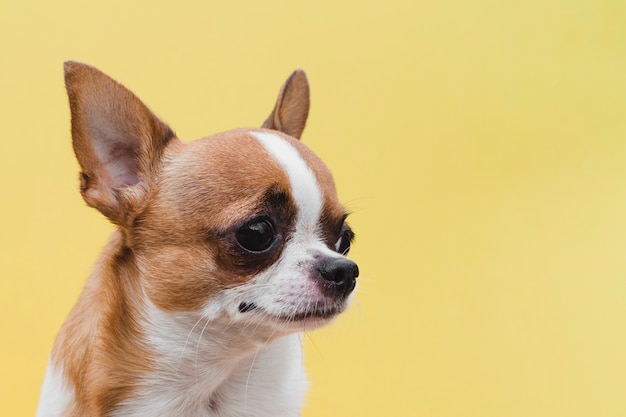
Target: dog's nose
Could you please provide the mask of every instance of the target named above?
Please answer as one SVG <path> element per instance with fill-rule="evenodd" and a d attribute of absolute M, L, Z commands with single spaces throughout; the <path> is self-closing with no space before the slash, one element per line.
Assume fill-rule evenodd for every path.
<path fill-rule="evenodd" d="M 355 287 L 357 278 L 359 274 L 359 270 L 357 264 L 346 258 L 327 258 L 317 267 L 321 275 L 327 282 L 332 283 L 337 294 L 345 298 Z"/>

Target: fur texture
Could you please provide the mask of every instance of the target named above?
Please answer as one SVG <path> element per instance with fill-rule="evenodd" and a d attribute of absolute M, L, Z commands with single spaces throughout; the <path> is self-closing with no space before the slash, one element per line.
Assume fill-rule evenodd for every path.
<path fill-rule="evenodd" d="M 295 71 L 282 88 L 275 107 L 262 129 L 239 129 L 184 143 L 131 92 L 93 67 L 69 61 L 66 65 L 66 82 L 72 115 L 72 141 L 81 169 L 81 193 L 85 201 L 118 226 L 55 342 L 41 394 L 37 417 L 222 416 L 298 416 L 307 384 L 303 367 L 300 333 L 327 324 L 349 305 L 358 274 L 357 265 L 345 258 L 353 234 L 345 222 L 346 214 L 339 202 L 331 174 L 321 160 L 299 141 L 309 108 L 308 83 L 303 71 Z"/>

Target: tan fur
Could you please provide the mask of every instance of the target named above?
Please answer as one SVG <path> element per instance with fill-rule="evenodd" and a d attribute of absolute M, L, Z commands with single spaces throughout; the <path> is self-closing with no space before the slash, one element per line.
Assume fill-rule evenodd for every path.
<path fill-rule="evenodd" d="M 67 416 L 106 416 L 118 404 L 132 397 L 135 382 L 151 371 L 154 359 L 145 343 L 140 322 L 144 315 L 144 293 L 154 305 L 165 311 L 195 311 L 222 289 L 246 282 L 267 265 L 242 265 L 219 238 L 230 228 L 264 208 L 264 193 L 289 194 L 289 181 L 284 172 L 247 129 L 226 132 L 188 143 L 180 141 L 166 124 L 161 121 L 127 89 L 93 67 L 69 61 L 65 66 L 67 87 L 72 115 L 72 133 L 74 150 L 81 167 L 81 192 L 86 202 L 100 211 L 119 227 L 106 248 L 77 303 L 58 336 L 52 355 L 53 363 L 63 363 L 65 376 L 75 388 L 75 404 Z M 295 71 L 281 90 L 276 105 L 263 127 L 276 130 L 297 149 L 314 173 L 324 194 L 323 220 L 341 226 L 345 212 L 337 200 L 331 174 L 321 160 L 297 140 L 302 133 L 308 112 L 308 84 L 302 71 Z M 121 152 L 132 156 L 119 176 L 109 160 Z M 94 144 L 104 137 L 106 154 Z M 293 203 L 287 202 L 285 217 L 292 215 Z"/>
<path fill-rule="evenodd" d="M 88 204 L 102 212 L 113 222 L 121 226 L 127 225 L 132 219 L 133 198 L 147 187 L 155 172 L 164 148 L 174 136 L 172 130 L 155 116 L 139 99 L 123 86 L 98 70 L 85 64 L 70 61 L 65 63 L 65 77 L 72 118 L 72 140 L 75 153 L 81 167 L 81 193 Z M 119 184 L 106 168 L 110 158 L 121 154 L 128 154 L 134 156 L 132 163 L 136 165 L 135 173 L 143 184 L 129 189 L 122 188 L 128 184 Z M 99 155 L 94 145 L 96 136 L 108 142 L 113 149 L 108 156 Z"/>
<path fill-rule="evenodd" d="M 131 396 L 133 382 L 150 369 L 151 361 L 150 353 L 143 345 L 141 328 L 137 322 L 141 315 L 141 297 L 137 271 L 132 266 L 132 254 L 122 245 L 122 235 L 118 232 L 112 237 L 78 301 L 57 337 L 52 354 L 52 362 L 64 363 L 64 372 L 75 388 L 76 401 L 74 409 L 68 411 L 68 416 L 106 416 L 114 405 Z"/>
<path fill-rule="evenodd" d="M 308 115 L 310 103 L 309 102 L 309 85 L 304 71 L 300 70 L 296 70 L 288 79 L 283 86 L 280 92 L 274 109 L 262 127 L 275 130 L 281 131 L 299 140 L 304 129 Z"/>

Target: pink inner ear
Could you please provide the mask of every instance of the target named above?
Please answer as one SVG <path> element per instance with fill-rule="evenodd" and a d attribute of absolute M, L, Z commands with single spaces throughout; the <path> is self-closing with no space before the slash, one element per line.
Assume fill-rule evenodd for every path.
<path fill-rule="evenodd" d="M 137 175 L 138 166 L 135 160 L 129 155 L 125 155 L 118 158 L 105 162 L 105 168 L 109 175 L 112 181 L 112 188 L 118 189 L 123 187 L 137 184 L 140 181 Z"/>
<path fill-rule="evenodd" d="M 103 141 L 96 144 L 96 151 L 100 163 L 110 179 L 110 184 L 111 188 L 118 189 L 123 187 L 137 184 L 140 181 L 138 176 L 139 166 L 135 158 L 136 153 L 133 147 L 123 142 L 115 140 Z"/>
<path fill-rule="evenodd" d="M 120 123 L 114 115 L 107 118 L 98 117 L 108 113 L 105 111 L 90 114 L 89 124 L 90 136 L 93 138 L 92 145 L 96 154 L 97 162 L 106 173 L 110 181 L 109 187 L 116 189 L 136 184 L 140 181 L 138 175 L 139 169 L 139 165 L 136 158 L 138 154 L 139 140 L 128 133 L 119 128 Z"/>

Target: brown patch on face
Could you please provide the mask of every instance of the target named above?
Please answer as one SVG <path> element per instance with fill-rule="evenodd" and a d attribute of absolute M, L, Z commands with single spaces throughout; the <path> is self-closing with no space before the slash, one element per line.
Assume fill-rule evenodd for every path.
<path fill-rule="evenodd" d="M 142 295 L 137 272 L 133 265 L 132 254 L 122 246 L 123 239 L 120 233 L 116 233 L 104 253 L 73 310 L 58 336 L 52 354 L 52 363 L 62 364 L 65 377 L 72 383 L 76 399 L 71 410 L 67 410 L 65 414 L 73 417 L 110 415 L 117 404 L 132 397 L 133 391 L 140 378 L 151 369 L 152 357 L 143 343 L 143 334 L 140 324 Z"/>
<path fill-rule="evenodd" d="M 161 175 L 155 187 L 148 193 L 144 211 L 139 215 L 129 233 L 129 241 L 136 255 L 146 291 L 152 301 L 160 308 L 167 311 L 187 311 L 198 310 L 213 296 L 221 290 L 244 283 L 276 261 L 289 234 L 296 215 L 295 205 L 291 198 L 288 178 L 282 169 L 259 143 L 244 130 L 237 130 L 216 135 L 193 142 L 169 147 L 165 155 Z M 251 253 L 240 246 L 235 239 L 235 231 L 247 222 L 256 218 L 270 219 L 276 233 L 276 241 L 271 250 L 261 253 Z"/>
<path fill-rule="evenodd" d="M 219 271 L 236 271 L 243 276 L 247 277 L 256 275 L 276 262 L 286 242 L 293 232 L 297 211 L 296 207 L 288 191 L 283 189 L 278 185 L 274 185 L 267 189 L 259 201 L 254 213 L 249 220 L 235 223 L 227 230 L 209 235 L 209 245 L 216 249 L 216 261 Z M 239 241 L 237 236 L 239 231 L 246 231 L 251 225 L 268 224 L 273 236 L 267 249 L 257 250 L 251 250 Z M 233 284 L 238 284 L 242 282 L 234 276 L 235 280 Z"/>

